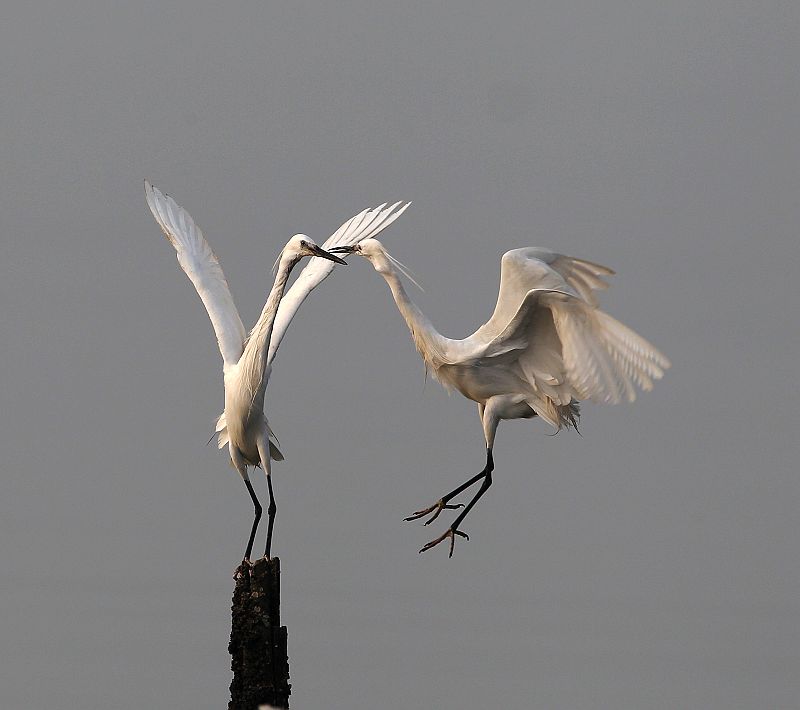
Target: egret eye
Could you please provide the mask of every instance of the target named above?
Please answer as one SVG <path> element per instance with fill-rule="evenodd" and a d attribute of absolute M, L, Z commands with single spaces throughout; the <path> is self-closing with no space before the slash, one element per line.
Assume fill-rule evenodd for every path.
<path fill-rule="evenodd" d="M 302 248 L 308 248 L 308 242 L 304 240 L 301 240 L 300 244 Z"/>

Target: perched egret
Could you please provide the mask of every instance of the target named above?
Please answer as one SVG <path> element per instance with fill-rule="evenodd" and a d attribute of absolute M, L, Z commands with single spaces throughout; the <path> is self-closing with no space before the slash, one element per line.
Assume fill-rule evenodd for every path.
<path fill-rule="evenodd" d="M 612 403 L 635 400 L 636 386 L 648 391 L 669 365 L 667 358 L 643 338 L 599 309 L 595 291 L 609 287 L 602 277 L 613 275 L 613 269 L 536 247 L 511 250 L 502 256 L 499 295 L 492 318 L 471 335 L 459 341 L 442 336 L 408 296 L 399 276 L 408 272 L 375 238 L 355 244 L 332 248 L 331 253 L 356 253 L 366 258 L 386 281 L 428 371 L 448 389 L 454 389 L 477 403 L 486 445 L 485 469 L 429 506 L 412 514 L 405 520 L 415 520 L 431 514 L 425 525 L 434 521 L 444 509 L 464 508 L 444 534 L 422 547 L 421 553 L 449 538 L 452 557 L 456 536 L 470 539 L 458 526 L 492 483 L 494 439 L 499 420 L 539 416 L 557 429 L 577 426 L 580 400 Z M 465 507 L 449 501 L 479 481 L 482 485 Z"/>
<path fill-rule="evenodd" d="M 172 199 L 145 181 L 145 193 L 150 210 L 176 251 L 179 263 L 195 287 L 206 308 L 214 328 L 223 360 L 225 408 L 216 425 L 219 449 L 227 444 L 232 465 L 242 477 L 254 506 L 254 519 L 244 558 L 249 560 L 262 509 L 249 478 L 247 467 L 262 466 L 266 475 L 270 499 L 268 528 L 265 555 L 269 558 L 276 509 L 271 478 L 271 460 L 284 460 L 264 413 L 265 390 L 268 383 L 275 355 L 288 326 L 302 302 L 313 289 L 332 272 L 335 263 L 346 264 L 343 260 L 326 250 L 335 245 L 352 246 L 381 232 L 400 216 L 408 205 L 399 202 L 388 207 L 384 204 L 370 210 L 365 210 L 344 223 L 321 247 L 303 233 L 293 236 L 279 254 L 274 283 L 261 314 L 249 335 L 245 330 L 218 260 L 189 214 Z M 286 284 L 293 267 L 305 256 L 316 257 L 303 271 L 283 299 Z"/>

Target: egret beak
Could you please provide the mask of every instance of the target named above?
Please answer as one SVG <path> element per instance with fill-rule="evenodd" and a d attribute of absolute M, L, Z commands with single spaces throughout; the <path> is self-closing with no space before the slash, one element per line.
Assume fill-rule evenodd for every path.
<path fill-rule="evenodd" d="M 330 260 L 339 264 L 347 265 L 347 262 L 340 258 L 316 245 L 310 248 L 311 252 L 316 256 Z"/>
<path fill-rule="evenodd" d="M 350 246 L 337 246 L 330 249 L 330 253 L 336 253 L 351 254 L 357 251 L 357 245 Z"/>

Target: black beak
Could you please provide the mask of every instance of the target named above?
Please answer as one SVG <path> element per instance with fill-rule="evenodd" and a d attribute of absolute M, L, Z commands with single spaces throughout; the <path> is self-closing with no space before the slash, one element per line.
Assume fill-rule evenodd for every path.
<path fill-rule="evenodd" d="M 315 256 L 316 256 L 330 260 L 339 264 L 347 265 L 347 262 L 331 253 L 315 245 L 311 250 Z"/>
<path fill-rule="evenodd" d="M 330 249 L 330 253 L 336 253 L 351 254 L 355 252 L 357 248 L 356 246 L 338 246 Z"/>

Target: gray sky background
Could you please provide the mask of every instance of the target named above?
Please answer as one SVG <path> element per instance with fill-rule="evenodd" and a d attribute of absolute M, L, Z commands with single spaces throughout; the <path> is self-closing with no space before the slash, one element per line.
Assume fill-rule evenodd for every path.
<path fill-rule="evenodd" d="M 270 267 L 280 246 L 298 230 L 321 241 L 353 213 L 387 199 L 415 201 L 384 239 L 427 288 L 414 298 L 445 334 L 461 338 L 490 316 L 496 294 L 500 254 L 513 246 L 540 245 L 607 264 L 619 271 L 603 307 L 662 348 L 674 364 L 664 381 L 630 407 L 585 406 L 582 438 L 535 421 L 504 423 L 497 436 L 495 485 L 466 521 L 471 538 L 448 561 L 445 549 L 416 554 L 448 521 L 425 528 L 401 520 L 482 468 L 484 447 L 474 404 L 424 381 L 422 365 L 383 282 L 362 260 L 338 271 L 306 302 L 282 348 L 268 393 L 268 413 L 288 459 L 274 468 L 279 509 L 274 549 L 283 562 L 283 600 L 296 708 L 672 709 L 794 708 L 800 695 L 800 550 L 797 394 L 800 149 L 799 8 L 796 2 L 610 2 L 424 3 L 19 2 L 4 8 L 0 25 L 1 217 L 0 330 L 3 346 L 0 507 L 0 702 L 4 708 L 221 708 L 228 702 L 230 594 L 250 523 L 251 504 L 225 454 L 205 445 L 223 404 L 220 359 L 207 315 L 145 205 L 141 179 L 148 177 L 190 211 L 219 255 L 246 325 L 255 321 L 271 283 Z"/>

